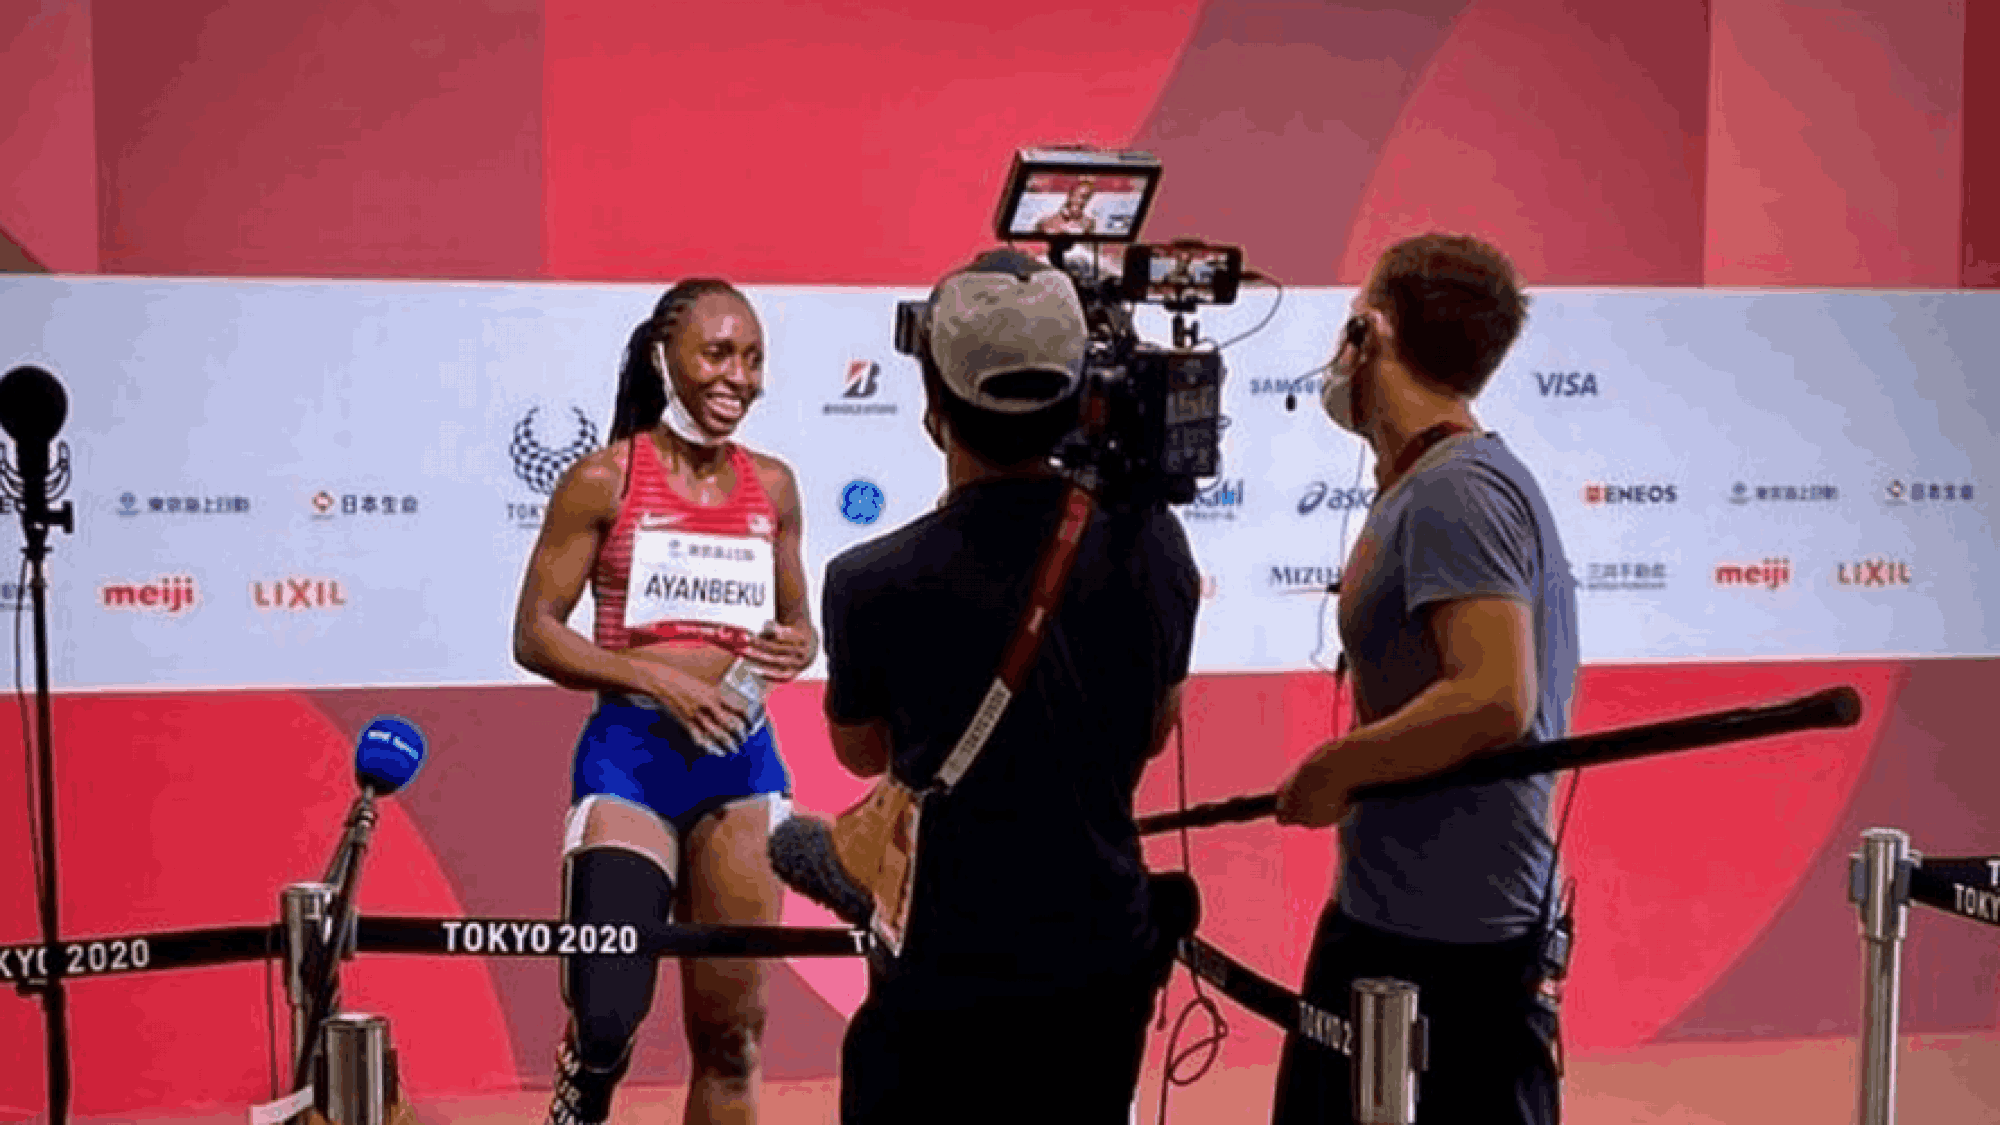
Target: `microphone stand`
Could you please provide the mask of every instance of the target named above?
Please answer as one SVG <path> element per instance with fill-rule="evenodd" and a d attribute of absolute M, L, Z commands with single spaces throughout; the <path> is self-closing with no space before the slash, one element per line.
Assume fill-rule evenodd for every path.
<path fill-rule="evenodd" d="M 62 982 L 64 963 L 60 943 L 55 803 L 53 775 L 52 714 L 49 680 L 45 562 L 49 529 L 56 526 L 73 535 L 73 505 L 67 501 L 58 509 L 31 510 L 23 503 L 24 553 L 30 565 L 36 685 L 42 884 L 39 889 L 42 901 L 43 942 L 47 959 L 41 992 L 45 1012 L 51 1125 L 65 1125 L 71 1095 L 66 997 Z M 67 469 L 66 445 L 57 476 Z"/>
<path fill-rule="evenodd" d="M 294 1090 L 303 1089 L 313 1078 L 313 1068 L 323 1047 L 323 1024 L 332 1013 L 339 991 L 339 968 L 350 952 L 349 934 L 353 926 L 361 867 L 377 819 L 375 789 L 363 782 L 360 796 L 350 809 L 345 832 L 329 868 L 327 880 L 335 889 L 328 910 L 326 939 L 320 943 L 318 956 L 308 962 L 303 977 L 308 998 L 304 1035 L 294 1058 Z"/>

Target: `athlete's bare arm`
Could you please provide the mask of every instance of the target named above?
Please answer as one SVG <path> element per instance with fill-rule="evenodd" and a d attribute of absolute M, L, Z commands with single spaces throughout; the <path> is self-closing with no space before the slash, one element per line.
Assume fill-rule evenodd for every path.
<path fill-rule="evenodd" d="M 779 682 L 790 682 L 815 660 L 819 641 L 810 619 L 810 601 L 802 555 L 803 513 L 795 476 L 787 465 L 775 458 L 753 452 L 752 457 L 765 492 L 771 498 L 778 517 L 775 541 L 777 630 L 752 640 L 749 653 L 767 678 Z"/>

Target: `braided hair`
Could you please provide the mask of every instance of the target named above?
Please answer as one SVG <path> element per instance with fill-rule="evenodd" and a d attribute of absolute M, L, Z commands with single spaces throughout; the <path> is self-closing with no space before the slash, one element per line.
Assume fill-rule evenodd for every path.
<path fill-rule="evenodd" d="M 750 304 L 743 294 L 725 280 L 698 277 L 680 282 L 664 293 L 650 317 L 638 324 L 629 339 L 621 369 L 609 438 L 611 444 L 650 430 L 662 419 L 670 393 L 665 372 L 660 371 L 651 353 L 654 341 L 664 341 L 669 352 L 694 305 L 706 295 L 729 295 Z"/>

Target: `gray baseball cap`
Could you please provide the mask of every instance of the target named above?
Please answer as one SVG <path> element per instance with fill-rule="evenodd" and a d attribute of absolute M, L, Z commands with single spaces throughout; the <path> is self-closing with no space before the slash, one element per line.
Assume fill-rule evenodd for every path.
<path fill-rule="evenodd" d="M 1060 401 L 1075 391 L 1081 381 L 1088 337 L 1085 313 L 1070 278 L 1061 270 L 1016 251 L 994 251 L 941 281 L 931 294 L 929 320 L 931 354 L 948 389 L 979 409 L 1006 414 L 1026 414 Z M 1040 398 L 996 397 L 986 390 L 993 377 L 1019 371 L 1043 371 L 1063 376 L 1059 388 Z"/>

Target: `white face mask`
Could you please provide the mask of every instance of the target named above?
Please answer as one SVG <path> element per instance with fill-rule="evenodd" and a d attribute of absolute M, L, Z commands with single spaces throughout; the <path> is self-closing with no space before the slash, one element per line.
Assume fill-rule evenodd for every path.
<path fill-rule="evenodd" d="M 663 343 L 655 341 L 654 358 L 667 392 L 667 401 L 662 419 L 673 433 L 691 444 L 702 447 L 710 447 L 721 443 L 722 439 L 708 434 L 699 426 L 680 400 L 668 367 L 667 355 Z"/>
<path fill-rule="evenodd" d="M 1322 383 L 1321 402 L 1325 413 L 1334 424 L 1351 433 L 1365 437 L 1357 422 L 1354 400 L 1354 372 L 1364 361 L 1360 350 L 1366 344 L 1357 345 L 1350 336 L 1343 344 L 1342 351 L 1329 366 Z M 1349 357 L 1345 363 L 1340 360 L 1343 353 Z"/>
<path fill-rule="evenodd" d="M 1353 405 L 1353 382 L 1351 369 L 1335 367 L 1322 379 L 1321 402 L 1326 415 L 1334 424 L 1351 433 L 1360 434 L 1354 418 Z"/>

